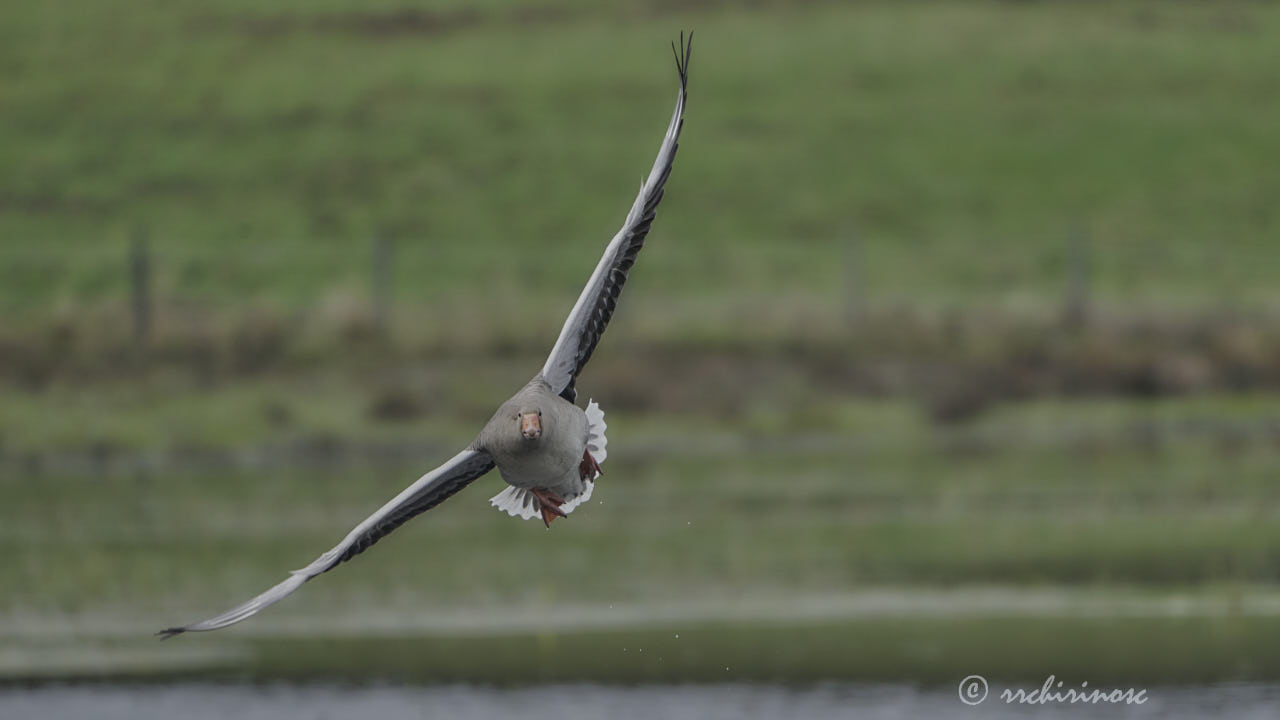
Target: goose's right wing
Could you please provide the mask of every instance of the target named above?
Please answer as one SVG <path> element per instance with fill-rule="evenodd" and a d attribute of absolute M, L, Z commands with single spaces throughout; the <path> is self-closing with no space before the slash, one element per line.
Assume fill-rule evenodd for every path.
<path fill-rule="evenodd" d="M 289 578 L 241 605 L 207 620 L 163 630 L 158 633 L 166 638 L 185 632 L 217 630 L 239 622 L 286 597 L 308 580 L 331 569 L 362 552 L 411 518 L 437 505 L 494 467 L 494 460 L 481 450 L 467 449 L 458 454 L 411 485 L 352 530 L 343 541 L 304 568 L 292 571 Z"/>

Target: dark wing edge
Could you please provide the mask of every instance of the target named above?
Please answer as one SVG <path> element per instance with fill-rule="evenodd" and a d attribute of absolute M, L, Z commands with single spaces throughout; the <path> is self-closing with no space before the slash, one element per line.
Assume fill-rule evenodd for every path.
<path fill-rule="evenodd" d="M 488 454 L 479 450 L 468 448 L 420 478 L 356 527 L 336 546 L 302 569 L 292 571 L 290 577 L 250 600 L 217 616 L 188 625 L 164 629 L 156 634 L 166 639 L 180 633 L 217 630 L 242 621 L 289 595 L 310 579 L 330 570 L 364 551 L 413 517 L 436 506 L 493 468 L 495 463 Z"/>
<path fill-rule="evenodd" d="M 651 227 L 676 155 L 687 99 L 688 72 L 693 34 L 689 34 L 687 43 L 682 31 L 679 50 L 672 44 L 680 85 L 675 109 L 651 171 L 642 185 L 622 227 L 611 241 L 568 317 L 541 373 L 553 391 L 571 402 L 576 399 L 575 380 L 590 358 L 612 316 L 623 286 Z"/>

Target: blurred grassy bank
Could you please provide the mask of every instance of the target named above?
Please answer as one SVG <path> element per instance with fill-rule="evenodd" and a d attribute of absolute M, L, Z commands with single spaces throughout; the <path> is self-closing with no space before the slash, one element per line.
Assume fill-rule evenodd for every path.
<path fill-rule="evenodd" d="M 616 683 L 761 682 L 806 684 L 823 681 L 906 682 L 954 686 L 960 679 L 976 672 L 993 681 L 1021 681 L 1035 687 L 1051 674 L 1071 685 L 1188 684 L 1240 681 L 1273 681 L 1280 672 L 1280 654 L 1274 641 L 1280 622 L 1274 615 L 1121 617 L 964 613 L 957 616 L 890 615 L 885 617 L 761 622 L 684 621 L 653 627 L 505 633 L 419 635 L 413 631 L 367 636 L 311 634 L 307 637 L 224 638 L 180 647 L 122 640 L 45 643 L 0 655 L 0 682 L 42 682 L 58 678 L 165 682 L 174 680 L 243 681 L 466 683 L 501 686 L 571 682 Z"/>
<path fill-rule="evenodd" d="M 479 481 L 430 515 L 403 528 L 358 561 L 320 579 L 273 613 L 273 624 L 295 613 L 339 615 L 358 606 L 408 614 L 429 607 L 553 607 L 556 601 L 661 603 L 729 592 L 758 593 L 781 587 L 800 594 L 847 591 L 877 584 L 1141 585 L 1170 588 L 1207 584 L 1269 584 L 1280 575 L 1277 466 L 1280 449 L 1268 400 L 1221 398 L 1135 408 L 1127 403 L 1041 403 L 1009 407 L 963 427 L 940 430 L 901 402 L 848 403 L 830 432 L 788 433 L 769 426 L 716 428 L 684 418 L 611 416 L 610 464 L 590 508 L 547 532 L 533 523 L 514 521 L 484 503 L 502 485 L 496 476 Z M 247 598 L 339 540 L 349 528 L 469 438 L 457 427 L 397 455 L 373 448 L 362 454 L 324 453 L 292 462 L 248 456 L 201 469 L 199 458 L 76 472 L 4 472 L 0 548 L 13 560 L 0 567 L 0 607 L 16 614 L 104 613 L 179 621 Z M 1219 428 L 1211 418 L 1232 410 L 1235 424 Z"/>
<path fill-rule="evenodd" d="M 1280 412 L 1267 412 L 1280 384 L 1280 316 L 1259 312 L 1094 309 L 1075 325 L 1054 313 L 1017 313 L 990 308 L 930 312 L 901 306 L 866 312 L 853 321 L 823 315 L 790 322 L 776 308 L 725 319 L 695 336 L 674 336 L 626 311 L 582 379 L 582 389 L 613 413 L 655 416 L 695 434 L 740 432 L 859 434 L 846 419 L 860 401 L 873 410 L 887 399 L 941 428 L 964 424 L 1008 406 L 1040 402 L 1089 407 L 1130 402 L 1134 418 L 1177 404 L 1216 408 L 1200 419 L 1202 433 L 1221 436 L 1273 429 Z M 142 345 L 104 337 L 88 324 L 71 325 L 5 346 L 0 361 L 0 464 L 58 468 L 59 458 L 78 458 L 98 469 L 151 463 L 140 456 L 209 458 L 242 454 L 350 453 L 381 444 L 416 444 L 438 436 L 465 436 L 487 420 L 494 406 L 537 371 L 558 328 L 545 321 L 503 331 L 462 324 L 433 333 L 381 335 L 364 323 L 359 332 L 314 333 L 248 315 L 242 323 L 193 334 L 168 334 Z M 453 317 L 446 308 L 425 308 L 422 313 Z"/>

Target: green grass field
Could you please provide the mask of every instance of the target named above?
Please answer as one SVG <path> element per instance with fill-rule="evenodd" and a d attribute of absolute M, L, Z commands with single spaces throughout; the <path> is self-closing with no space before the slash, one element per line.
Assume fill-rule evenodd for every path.
<path fill-rule="evenodd" d="M 686 602 L 727 593 L 838 593 L 885 585 L 939 587 L 962 583 L 1021 586 L 1148 586 L 1156 588 L 1268 584 L 1280 573 L 1276 437 L 1257 402 L 1169 402 L 1137 413 L 1110 402 L 1020 405 L 959 429 L 937 429 L 907 405 L 862 403 L 830 412 L 843 419 L 827 433 L 786 434 L 768 428 L 661 417 L 612 417 L 611 466 L 592 507 L 549 531 L 502 516 L 484 503 L 501 486 L 495 476 L 468 489 L 444 508 L 398 532 L 363 558 L 317 581 L 274 616 L 344 614 L 365 606 L 411 613 L 413 608 L 536 607 L 561 599 L 585 604 Z M 0 569 L 0 607 L 16 615 L 36 612 L 122 612 L 127 618 L 196 615 L 249 596 L 336 542 L 348 529 L 467 437 L 454 430 L 412 450 L 412 463 L 373 463 L 359 453 L 300 452 L 291 467 L 277 454 L 231 456 L 240 466 L 198 470 L 200 453 L 76 474 L 5 474 L 2 549 L 16 560 Z M 1220 432 L 1211 423 L 1230 407 L 1239 425 Z M 358 431 L 339 434 L 356 443 Z"/>
<path fill-rule="evenodd" d="M 367 285 L 371 236 L 382 231 L 398 239 L 393 292 L 406 303 L 431 302 L 490 291 L 565 305 L 623 214 L 656 148 L 675 90 L 667 43 L 684 27 L 699 31 L 687 132 L 666 203 L 634 284 L 637 297 L 730 301 L 791 294 L 819 304 L 839 296 L 846 243 L 856 236 L 870 296 L 918 301 L 1031 301 L 1056 296 L 1063 284 L 1063 246 L 1074 228 L 1088 231 L 1099 295 L 1120 300 L 1270 302 L 1280 258 L 1275 251 L 1280 95 L 1274 91 L 1280 9 L 1255 4 L 846 4 L 730 6 L 674 11 L 666 5 L 498 4 L 423 10 L 393 2 L 225 4 L 136 2 L 108 7 L 12 4 L 0 11 L 5 78 L 0 95 L 0 306 L 14 323 L 86 311 L 125 295 L 125 249 L 144 230 L 154 246 L 160 297 L 232 310 L 247 301 L 297 308 Z"/>

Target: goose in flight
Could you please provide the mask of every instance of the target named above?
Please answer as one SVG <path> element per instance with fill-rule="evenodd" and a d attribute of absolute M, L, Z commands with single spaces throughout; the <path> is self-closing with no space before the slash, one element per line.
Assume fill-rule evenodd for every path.
<path fill-rule="evenodd" d="M 302 584 L 356 556 L 413 517 L 431 509 L 495 467 L 508 485 L 490 503 L 513 516 L 541 519 L 548 528 L 555 518 L 564 517 L 589 498 L 607 453 L 603 413 L 595 402 L 589 402 L 585 410 L 577 406 L 576 380 L 592 354 L 613 313 L 620 294 L 653 221 L 676 155 L 685 107 L 692 34 L 686 43 L 682 32 L 678 51 L 673 43 L 680 86 L 674 111 L 654 164 L 618 233 L 612 238 L 573 307 L 542 369 L 528 384 L 503 403 L 469 446 L 419 479 L 354 528 L 340 543 L 305 567 L 291 572 L 288 578 L 245 603 L 210 619 L 158 632 L 165 638 L 185 632 L 217 630 L 245 620 L 297 590 Z"/>

